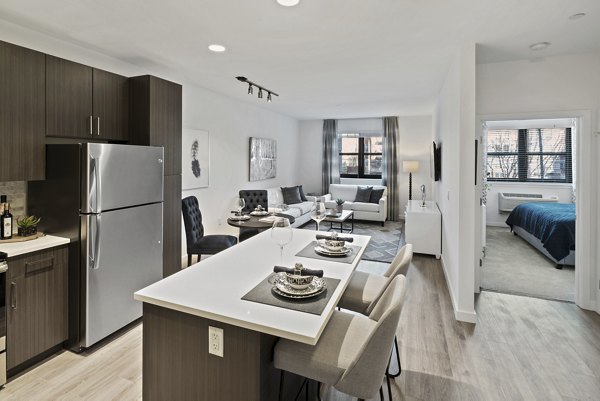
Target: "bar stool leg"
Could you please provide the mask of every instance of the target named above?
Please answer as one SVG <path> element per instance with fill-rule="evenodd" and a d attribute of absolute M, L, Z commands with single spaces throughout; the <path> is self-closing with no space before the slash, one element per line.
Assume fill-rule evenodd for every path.
<path fill-rule="evenodd" d="M 386 376 L 393 378 L 400 376 L 402 370 L 401 369 L 401 365 L 398 346 L 397 338 L 395 335 L 394 340 L 394 345 L 396 357 L 398 365 L 398 372 L 393 374 L 389 372 L 389 363 L 386 372 Z M 393 350 L 390 356 L 390 361 L 393 355 Z"/>

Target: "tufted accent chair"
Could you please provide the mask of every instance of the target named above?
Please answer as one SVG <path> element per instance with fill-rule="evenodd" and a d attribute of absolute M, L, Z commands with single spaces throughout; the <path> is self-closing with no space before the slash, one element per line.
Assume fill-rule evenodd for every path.
<path fill-rule="evenodd" d="M 255 210 L 259 205 L 263 207 L 264 210 L 268 210 L 268 199 L 267 190 L 239 190 L 239 197 L 245 199 L 245 206 L 243 210 L 244 213 L 249 213 Z M 239 238 L 240 242 L 245 240 L 259 233 L 259 230 L 252 228 L 240 228 Z"/>
<path fill-rule="evenodd" d="M 198 255 L 199 262 L 202 254 L 213 255 L 236 244 L 238 238 L 228 235 L 205 235 L 202 220 L 202 216 L 196 196 L 190 196 L 182 199 L 182 211 L 186 235 L 186 239 L 188 259 L 188 266 L 192 265 L 192 255 Z"/>

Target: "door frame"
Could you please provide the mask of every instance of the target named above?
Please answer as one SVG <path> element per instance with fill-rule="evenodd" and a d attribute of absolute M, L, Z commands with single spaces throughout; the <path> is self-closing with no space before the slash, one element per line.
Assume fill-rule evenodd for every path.
<path fill-rule="evenodd" d="M 596 231 L 600 218 L 594 213 L 597 202 L 596 186 L 594 180 L 598 167 L 593 152 L 594 137 L 592 127 L 592 110 L 569 110 L 567 111 L 537 112 L 478 115 L 477 119 L 480 135 L 484 122 L 489 121 L 540 119 L 567 118 L 573 118 L 578 121 L 576 134 L 575 159 L 576 166 L 575 177 L 576 186 L 575 190 L 576 198 L 576 259 L 577 267 L 575 271 L 575 303 L 583 309 L 593 310 L 600 313 L 600 306 L 598 302 L 600 291 L 596 285 L 600 276 L 600 266 L 595 265 L 595 257 Z M 474 230 L 477 234 L 481 229 L 481 215 L 477 213 Z M 477 260 L 481 246 L 476 246 Z M 482 183 L 482 176 L 477 180 L 480 188 Z M 481 235 L 475 239 L 479 245 L 481 240 Z M 476 288 L 479 288 L 480 282 L 476 282 Z M 480 280 L 480 273 L 475 275 Z M 481 269 L 477 263 L 476 269 Z"/>

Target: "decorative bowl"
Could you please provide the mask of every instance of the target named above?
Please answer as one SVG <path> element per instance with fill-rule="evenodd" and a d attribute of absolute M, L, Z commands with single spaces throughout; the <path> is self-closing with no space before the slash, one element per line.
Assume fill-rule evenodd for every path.
<path fill-rule="evenodd" d="M 312 282 L 315 276 L 309 275 L 303 276 L 294 274 L 286 273 L 286 278 L 289 285 L 293 288 L 297 290 L 303 290 L 307 288 Z"/>
<path fill-rule="evenodd" d="M 335 252 L 337 251 L 341 251 L 343 250 L 345 245 L 345 241 L 336 239 L 327 239 L 323 241 L 322 246 L 327 250 Z"/>

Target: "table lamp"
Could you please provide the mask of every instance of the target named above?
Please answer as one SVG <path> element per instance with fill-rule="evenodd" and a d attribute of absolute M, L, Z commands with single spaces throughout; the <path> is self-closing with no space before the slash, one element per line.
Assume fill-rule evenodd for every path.
<path fill-rule="evenodd" d="M 405 173 L 409 173 L 409 200 L 412 200 L 412 173 L 415 173 L 419 171 L 419 161 L 414 161 L 408 160 L 410 161 L 403 161 L 403 172 Z"/>

